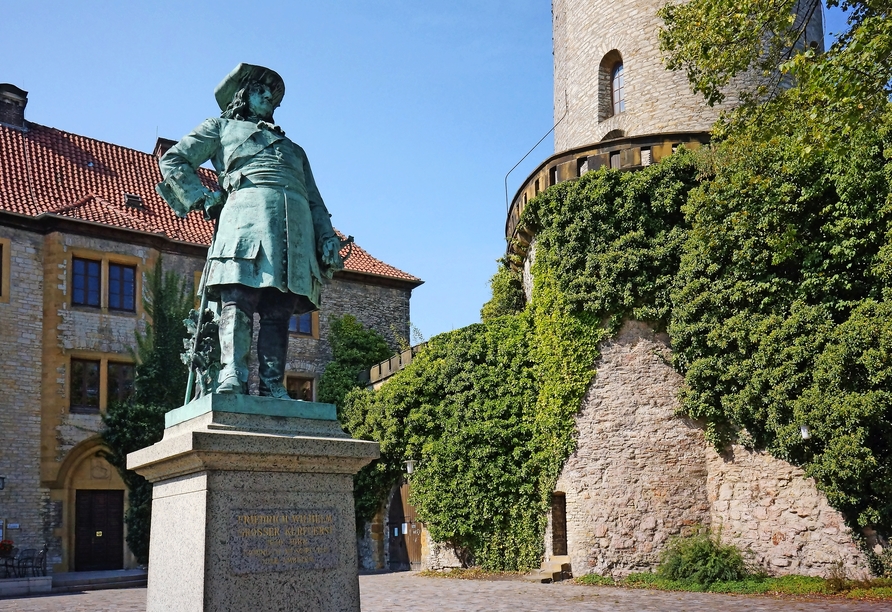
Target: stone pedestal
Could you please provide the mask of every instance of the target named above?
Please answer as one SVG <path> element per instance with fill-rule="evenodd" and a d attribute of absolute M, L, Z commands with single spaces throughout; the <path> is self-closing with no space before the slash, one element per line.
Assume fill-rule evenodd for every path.
<path fill-rule="evenodd" d="M 334 405 L 237 395 L 209 395 L 167 414 L 164 439 L 152 446 L 128 455 L 128 466 L 154 483 L 147 612 L 250 611 L 360 611 L 352 475 L 379 455 L 377 443 L 351 439 L 338 425 Z"/>

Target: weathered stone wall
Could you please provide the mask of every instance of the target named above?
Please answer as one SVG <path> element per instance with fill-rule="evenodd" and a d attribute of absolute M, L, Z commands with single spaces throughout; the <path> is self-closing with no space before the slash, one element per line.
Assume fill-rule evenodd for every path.
<path fill-rule="evenodd" d="M 578 448 L 565 464 L 555 490 L 566 493 L 568 546 L 574 573 L 625 574 L 650 568 L 656 563 L 660 548 L 669 536 L 681 533 L 693 525 L 710 523 L 707 495 L 707 469 L 701 431 L 688 419 L 675 416 L 676 394 L 681 382 L 680 376 L 664 362 L 669 339 L 640 323 L 627 323 L 613 340 L 602 345 L 596 378 L 587 393 L 577 420 Z M 549 529 L 546 550 L 550 558 L 552 550 Z"/>
<path fill-rule="evenodd" d="M 649 0 L 553 0 L 554 82 L 554 122 L 567 115 L 555 129 L 555 153 L 600 141 L 609 131 L 622 130 L 626 136 L 685 131 L 708 131 L 722 110 L 735 106 L 739 101 L 736 92 L 752 83 L 754 75 L 743 76 L 729 86 L 724 104 L 709 108 L 701 97 L 691 92 L 684 71 L 670 72 L 664 68 L 659 49 L 658 31 L 662 23 L 655 13 L 665 2 Z M 622 59 L 625 77 L 625 111 L 610 117 L 610 77 L 604 78 L 602 72 L 613 67 L 601 67 L 602 60 L 612 52 L 617 52 Z M 810 23 L 808 36 L 823 45 L 820 9 Z"/>
<path fill-rule="evenodd" d="M 323 289 L 320 319 L 320 335 L 324 338 L 328 337 L 331 318 L 351 314 L 363 325 L 382 334 L 395 353 L 399 350 L 400 343 L 397 336 L 403 341 L 409 341 L 410 302 L 411 290 L 404 288 L 374 285 L 351 280 L 336 278 Z M 330 347 L 327 343 L 321 348 L 326 360 L 330 360 Z"/>
<path fill-rule="evenodd" d="M 4 441 L 0 459 L 0 474 L 7 477 L 5 487 L 0 493 L 0 518 L 5 521 L 3 537 L 14 540 L 16 546 L 34 548 L 42 546 L 46 534 L 42 510 L 48 501 L 48 492 L 40 484 L 40 426 L 41 350 L 40 343 L 43 315 L 42 236 L 0 226 L 0 235 L 4 250 L 3 275 L 10 275 L 9 294 L 0 296 L 0 432 Z M 19 524 L 19 529 L 9 530 L 8 523 Z"/>
<path fill-rule="evenodd" d="M 866 561 L 855 545 L 840 513 L 831 508 L 812 480 L 804 477 L 801 469 L 763 453 L 749 452 L 736 445 L 722 456 L 706 443 L 700 426 L 688 419 L 676 415 L 681 378 L 668 363 L 668 338 L 639 322 L 627 322 L 616 337 L 602 345 L 596 376 L 577 415 L 578 447 L 563 468 L 555 490 L 566 493 L 568 546 L 574 574 L 597 573 L 618 576 L 655 567 L 661 549 L 670 536 L 687 534 L 697 524 L 721 529 L 722 539 L 752 552 L 752 560 L 770 573 L 827 576 L 837 562 L 842 562 L 849 577 L 867 576 Z M 546 541 L 547 557 L 552 555 L 550 523 Z"/>
<path fill-rule="evenodd" d="M 827 577 L 841 561 L 849 578 L 868 578 L 866 558 L 853 541 L 851 531 L 845 524 L 842 515 L 830 506 L 825 496 L 817 490 L 814 480 L 804 476 L 803 470 L 763 452 L 749 451 L 735 444 L 724 456 L 706 449 L 709 474 L 707 484 L 713 526 L 721 528 L 722 537 L 750 549 L 756 563 L 774 573 L 790 573 Z"/>
<path fill-rule="evenodd" d="M 387 540 L 385 515 L 386 509 L 382 509 L 368 522 L 363 526 L 362 533 L 357 536 L 358 565 L 360 570 L 379 571 L 387 568 L 386 540 Z"/>
<path fill-rule="evenodd" d="M 437 571 L 463 567 L 461 562 L 451 547 L 445 544 L 433 541 L 427 527 L 422 527 L 421 538 L 421 569 Z"/>

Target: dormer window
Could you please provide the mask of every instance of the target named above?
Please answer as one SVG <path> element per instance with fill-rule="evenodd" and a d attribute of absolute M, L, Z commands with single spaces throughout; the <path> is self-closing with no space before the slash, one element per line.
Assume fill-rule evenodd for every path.
<path fill-rule="evenodd" d="M 143 200 L 142 200 L 141 196 L 135 194 L 125 193 L 125 205 L 131 207 L 140 209 L 144 208 Z"/>

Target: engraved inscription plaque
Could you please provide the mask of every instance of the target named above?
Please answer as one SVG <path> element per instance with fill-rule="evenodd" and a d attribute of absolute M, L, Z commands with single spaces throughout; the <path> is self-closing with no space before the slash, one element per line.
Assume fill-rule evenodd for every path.
<path fill-rule="evenodd" d="M 230 562 L 232 571 L 237 574 L 285 571 L 297 569 L 327 569 L 337 567 L 337 541 L 335 531 L 338 525 L 335 509 L 330 508 L 298 509 L 233 509 L 230 536 L 231 555 Z"/>

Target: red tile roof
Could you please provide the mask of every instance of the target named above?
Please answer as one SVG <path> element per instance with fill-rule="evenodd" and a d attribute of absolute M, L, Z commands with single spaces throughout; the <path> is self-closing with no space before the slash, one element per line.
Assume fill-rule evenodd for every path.
<path fill-rule="evenodd" d="M 156 157 L 150 154 L 28 122 L 27 132 L 0 125 L 0 210 L 31 216 L 48 214 L 94 222 L 125 229 L 161 234 L 174 241 L 209 245 L 212 235 L 212 224 L 204 220 L 200 213 L 193 213 L 184 219 L 177 217 L 153 188 L 161 179 Z M 420 284 L 419 279 L 373 257 L 355 244 L 345 266 L 346 271 L 385 277 Z M 202 168 L 198 170 L 207 187 L 216 188 L 216 177 L 212 171 Z M 142 201 L 142 207 L 128 206 L 125 194 L 138 195 Z"/>

